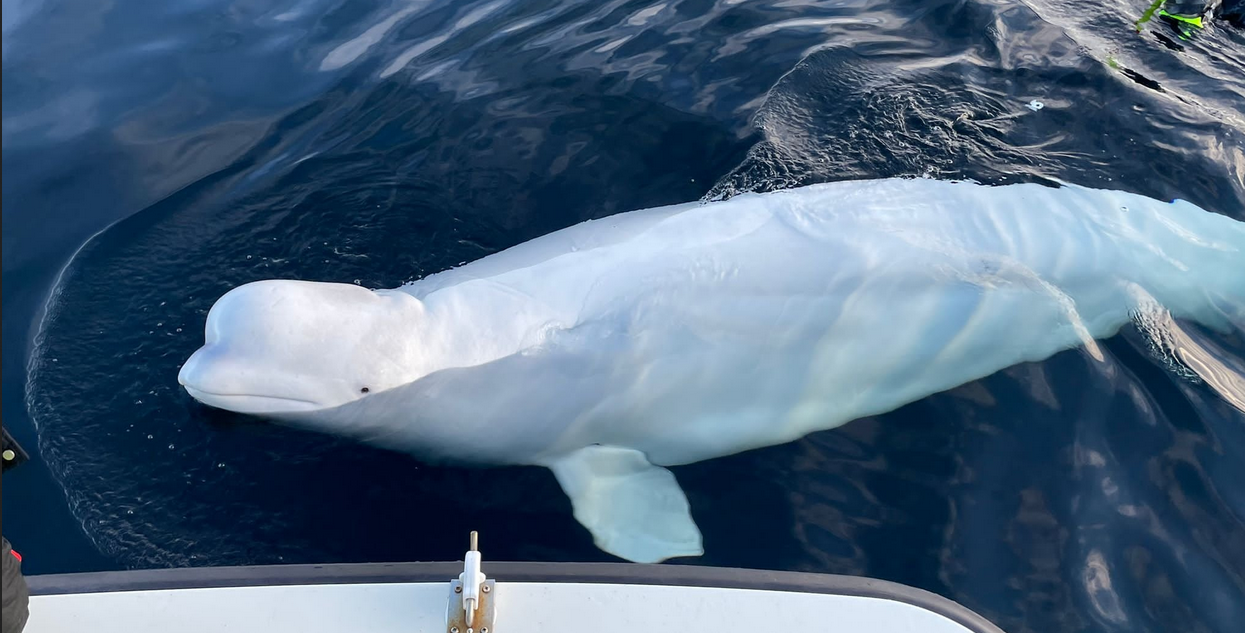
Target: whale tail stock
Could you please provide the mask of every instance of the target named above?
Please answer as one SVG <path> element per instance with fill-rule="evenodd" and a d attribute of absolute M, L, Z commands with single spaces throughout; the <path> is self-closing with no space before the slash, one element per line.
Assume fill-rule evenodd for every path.
<path fill-rule="evenodd" d="M 1140 219 L 1142 224 L 1152 224 L 1144 229 L 1150 257 L 1137 261 L 1136 266 L 1143 267 L 1148 289 L 1174 316 L 1190 319 L 1224 333 L 1234 330 L 1245 330 L 1245 223 L 1220 214 L 1205 211 L 1184 200 L 1176 200 L 1169 204 L 1157 203 L 1154 215 Z"/>

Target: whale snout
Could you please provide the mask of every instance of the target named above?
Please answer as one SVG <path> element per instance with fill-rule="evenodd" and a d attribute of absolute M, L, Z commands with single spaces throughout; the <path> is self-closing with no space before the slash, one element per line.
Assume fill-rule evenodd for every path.
<path fill-rule="evenodd" d="M 196 400 L 206 405 L 238 413 L 257 415 L 293 413 L 317 410 L 326 407 L 310 394 L 303 393 L 298 389 L 282 388 L 280 376 L 272 375 L 265 376 L 258 368 L 248 367 L 229 358 L 226 351 L 218 346 L 206 345 L 193 354 L 180 369 L 177 382 Z"/>
<path fill-rule="evenodd" d="M 263 280 L 236 287 L 218 299 L 207 315 L 203 346 L 184 363 L 177 380 L 193 398 L 207 405 L 246 414 L 295 414 L 341 407 L 404 382 L 410 373 L 407 353 L 416 347 L 409 344 L 409 336 L 424 312 L 421 302 L 404 292 L 375 292 L 350 284 L 279 280 Z"/>

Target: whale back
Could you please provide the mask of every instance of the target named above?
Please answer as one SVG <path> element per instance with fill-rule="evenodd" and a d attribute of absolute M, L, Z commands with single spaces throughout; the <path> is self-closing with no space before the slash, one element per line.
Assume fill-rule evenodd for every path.
<path fill-rule="evenodd" d="M 715 258 L 726 267 L 764 266 L 763 257 L 781 256 L 781 252 L 759 252 L 739 238 L 771 221 L 791 227 L 791 239 L 819 241 L 834 249 L 840 235 L 857 234 L 856 242 L 883 258 L 887 247 L 911 248 L 949 258 L 959 256 L 962 268 L 975 259 L 987 271 L 993 261 L 1022 265 L 1041 278 L 1069 282 L 1079 274 L 1094 283 L 1105 273 L 1141 265 L 1147 270 L 1129 272 L 1131 276 L 1144 275 L 1161 302 L 1181 311 L 1198 311 L 1202 303 L 1189 294 L 1241 295 L 1245 282 L 1233 266 L 1241 263 L 1242 223 L 1181 200 L 1166 203 L 1135 194 L 1070 185 L 1058 187 L 1024 184 L 995 187 L 924 179 L 832 182 L 765 194 L 746 194 L 721 202 L 706 204 L 689 203 L 629 212 L 579 224 L 404 286 L 403 290 L 421 298 L 471 281 L 490 280 L 539 297 L 564 293 L 579 302 L 592 286 L 634 299 L 636 292 L 623 277 L 645 284 L 661 260 L 693 266 L 696 249 L 728 247 L 739 239 L 736 263 Z M 851 253 L 826 252 L 822 256 L 848 266 Z"/>

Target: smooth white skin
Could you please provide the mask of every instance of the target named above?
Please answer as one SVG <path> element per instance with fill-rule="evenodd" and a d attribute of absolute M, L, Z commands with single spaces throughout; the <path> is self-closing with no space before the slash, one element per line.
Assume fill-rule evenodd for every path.
<path fill-rule="evenodd" d="M 184 366 L 178 380 L 201 402 L 436 457 L 492 464 L 551 464 L 594 444 L 638 450 L 654 465 L 684 464 L 787 441 L 901 406 L 1025 361 L 1038 361 L 1065 350 L 1114 334 L 1139 307 L 1161 305 L 1174 315 L 1221 328 L 1240 318 L 1245 299 L 1245 224 L 1183 202 L 1165 203 L 1123 192 L 1031 185 L 996 187 L 924 179 L 829 183 L 703 205 L 687 204 L 628 213 L 575 226 L 397 289 L 374 292 L 348 285 L 269 280 L 236 288 L 220 299 L 208 317 L 206 344 Z"/>
<path fill-rule="evenodd" d="M 380 391 L 409 382 L 413 371 L 424 371 L 419 342 L 403 333 L 421 321 L 423 311 L 419 301 L 402 292 L 373 292 L 351 285 L 272 281 L 261 281 L 237 288 L 223 296 L 210 310 L 205 330 L 205 344 L 182 368 L 178 381 L 198 400 L 220 408 L 257 415 L 314 411 L 337 406 L 363 396 L 363 389 Z"/>

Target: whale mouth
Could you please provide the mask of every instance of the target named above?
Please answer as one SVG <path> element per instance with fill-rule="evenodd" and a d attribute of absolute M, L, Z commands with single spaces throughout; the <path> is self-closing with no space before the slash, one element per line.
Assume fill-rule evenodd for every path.
<path fill-rule="evenodd" d="M 197 401 L 213 407 L 244 414 L 263 414 L 286 413 L 317 410 L 325 407 L 321 404 L 313 401 L 295 398 L 250 394 L 230 394 L 214 393 L 183 384 L 183 388 Z"/>

